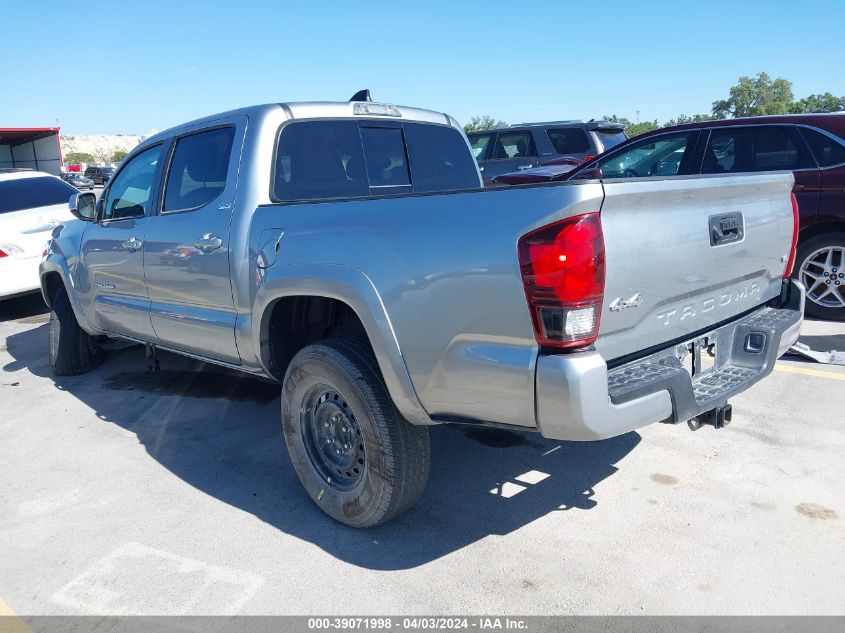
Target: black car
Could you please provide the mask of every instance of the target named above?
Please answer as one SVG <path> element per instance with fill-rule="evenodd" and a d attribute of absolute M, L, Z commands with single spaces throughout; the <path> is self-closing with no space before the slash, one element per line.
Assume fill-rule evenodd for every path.
<path fill-rule="evenodd" d="M 85 171 L 84 176 L 92 180 L 94 184 L 104 186 L 114 174 L 115 170 L 113 167 L 88 167 Z"/>
<path fill-rule="evenodd" d="M 94 181 L 78 172 L 68 172 L 61 175 L 62 179 L 64 180 L 78 189 L 85 189 L 94 190 Z"/>

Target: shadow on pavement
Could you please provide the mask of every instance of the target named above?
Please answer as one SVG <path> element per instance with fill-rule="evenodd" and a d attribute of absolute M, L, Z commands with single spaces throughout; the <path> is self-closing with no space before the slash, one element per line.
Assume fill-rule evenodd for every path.
<path fill-rule="evenodd" d="M 10 299 L 0 300 L 0 322 L 16 321 L 27 322 L 45 322 L 49 311 L 47 306 L 44 302 L 39 292 L 14 297 Z"/>
<path fill-rule="evenodd" d="M 799 337 L 799 342 L 809 346 L 812 350 L 817 351 L 826 352 L 835 350 L 838 351 L 845 351 L 845 334 L 838 334 L 834 335 L 808 335 Z"/>
<path fill-rule="evenodd" d="M 634 432 L 611 440 L 588 443 L 551 442 L 536 434 L 465 427 L 432 427 L 432 475 L 423 497 L 411 511 L 385 526 L 365 531 L 350 529 L 329 519 L 308 498 L 288 460 L 279 422 L 279 385 L 169 354 L 161 354 L 161 373 L 147 372 L 142 349 L 133 348 L 111 353 L 105 364 L 89 375 L 67 378 L 53 377 L 46 360 L 47 325 L 9 336 L 6 345 L 14 361 L 2 368 L 7 372 L 25 368 L 36 375 L 52 378 L 57 386 L 84 402 L 103 420 L 133 432 L 152 457 L 191 486 L 253 515 L 284 532 L 313 543 L 341 560 L 370 569 L 393 570 L 410 568 L 432 561 L 488 536 L 508 534 L 551 512 L 595 507 L 594 486 L 617 471 L 615 464 L 637 446 L 641 437 Z"/>

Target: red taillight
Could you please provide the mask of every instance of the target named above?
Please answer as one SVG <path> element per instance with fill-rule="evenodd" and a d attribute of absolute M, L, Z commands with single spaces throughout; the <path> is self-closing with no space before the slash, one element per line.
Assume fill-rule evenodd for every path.
<path fill-rule="evenodd" d="M 519 240 L 518 253 L 526 295 L 531 313 L 537 342 L 541 345 L 565 348 L 588 346 L 594 342 L 598 333 L 600 312 L 604 290 L 605 262 L 603 238 L 599 213 L 590 213 L 570 218 L 544 227 L 524 236 Z"/>
<path fill-rule="evenodd" d="M 790 251 L 784 273 L 784 278 L 790 278 L 795 263 L 797 248 L 799 229 L 799 208 L 797 199 L 794 193 L 791 193 L 791 201 L 793 216 L 793 233 Z"/>
<path fill-rule="evenodd" d="M 8 254 L 1 249 L 0 250 L 0 258 L 6 257 L 7 255 Z"/>

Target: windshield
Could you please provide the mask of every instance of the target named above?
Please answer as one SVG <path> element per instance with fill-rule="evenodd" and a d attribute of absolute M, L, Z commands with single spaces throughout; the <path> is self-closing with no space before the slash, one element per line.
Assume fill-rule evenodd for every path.
<path fill-rule="evenodd" d="M 17 179 L 0 182 L 0 213 L 4 213 L 58 204 L 67 204 L 70 196 L 79 192 L 76 189 L 57 178 L 46 176 L 41 177 Z"/>

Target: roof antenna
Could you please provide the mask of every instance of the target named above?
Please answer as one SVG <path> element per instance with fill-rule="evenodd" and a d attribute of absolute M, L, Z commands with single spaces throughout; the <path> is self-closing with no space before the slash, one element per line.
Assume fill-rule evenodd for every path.
<path fill-rule="evenodd" d="M 372 102 L 369 90 L 368 89 L 364 89 L 355 93 L 349 100 L 351 102 Z"/>

